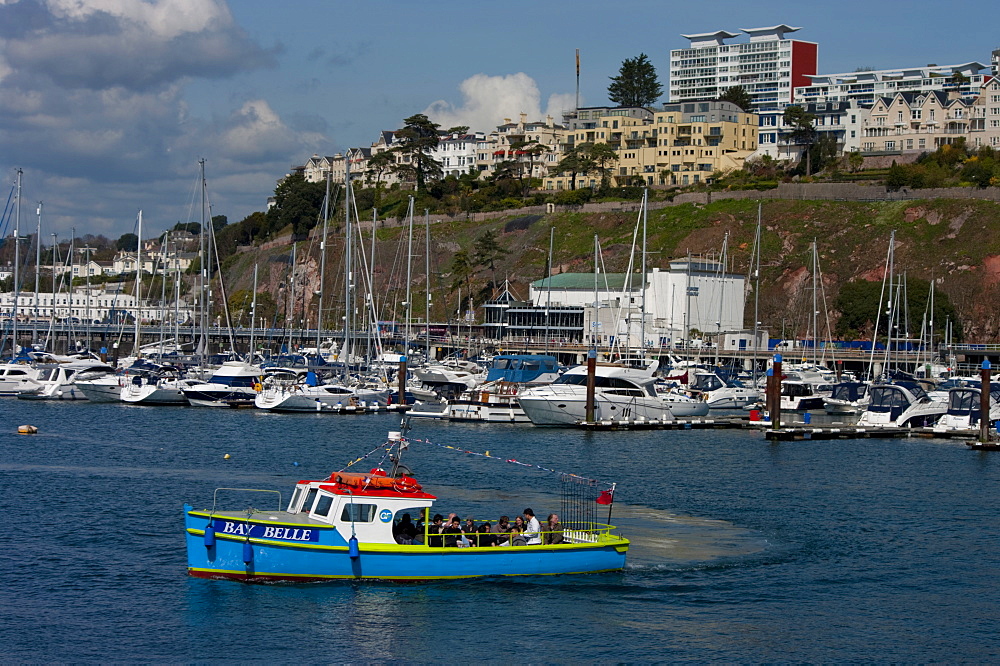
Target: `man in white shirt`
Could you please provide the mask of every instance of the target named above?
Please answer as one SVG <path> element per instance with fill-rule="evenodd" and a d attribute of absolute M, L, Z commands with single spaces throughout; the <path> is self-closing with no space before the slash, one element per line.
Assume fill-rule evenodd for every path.
<path fill-rule="evenodd" d="M 540 533 L 541 527 L 531 508 L 526 508 L 523 513 L 526 524 L 524 536 L 528 545 L 540 545 L 542 542 Z"/>

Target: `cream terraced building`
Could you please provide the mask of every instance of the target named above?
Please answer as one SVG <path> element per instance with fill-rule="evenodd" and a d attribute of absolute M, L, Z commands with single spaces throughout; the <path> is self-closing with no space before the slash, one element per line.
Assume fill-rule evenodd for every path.
<path fill-rule="evenodd" d="M 592 121 L 592 127 L 569 130 L 564 146 L 605 142 L 614 147 L 618 157 L 611 174 L 614 185 L 679 186 L 693 185 L 709 181 L 713 175 L 742 168 L 745 161 L 758 147 L 758 114 L 745 112 L 730 102 L 714 100 L 683 102 L 665 105 L 662 110 L 650 111 L 647 116 L 624 112 L 629 109 L 602 109 L 600 118 Z M 570 173 L 554 173 L 544 179 L 543 190 L 573 190 Z M 600 173 L 576 174 L 576 189 L 596 186 L 600 181 Z M 580 110 L 578 114 L 594 111 Z"/>

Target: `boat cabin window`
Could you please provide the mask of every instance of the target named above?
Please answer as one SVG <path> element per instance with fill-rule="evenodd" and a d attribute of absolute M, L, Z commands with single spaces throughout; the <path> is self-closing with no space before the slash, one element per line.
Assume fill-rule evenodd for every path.
<path fill-rule="evenodd" d="M 980 392 L 969 390 L 951 390 L 950 397 L 949 411 L 970 412 L 978 407 Z"/>
<path fill-rule="evenodd" d="M 316 516 L 326 517 L 328 514 L 332 505 L 333 499 L 331 495 L 324 493 L 320 494 L 312 513 Z"/>
<path fill-rule="evenodd" d="M 782 385 L 781 394 L 790 397 L 804 397 L 813 395 L 812 388 L 809 384 L 800 384 L 786 383 Z"/>
<path fill-rule="evenodd" d="M 910 403 L 903 391 L 895 387 L 880 387 L 873 390 L 870 404 L 870 408 L 885 407 L 883 408 L 894 407 L 908 407 Z"/>
<path fill-rule="evenodd" d="M 288 506 L 288 513 L 295 513 L 299 502 L 304 491 L 304 486 L 297 486 L 294 492 L 290 502 Z"/>
<path fill-rule="evenodd" d="M 302 512 L 308 513 L 311 509 L 313 502 L 318 491 L 318 488 L 310 488 L 308 492 L 307 496 L 302 506 Z"/>
<path fill-rule="evenodd" d="M 510 365 L 510 359 L 495 359 L 492 366 L 496 369 L 507 369 Z"/>
<path fill-rule="evenodd" d="M 377 505 L 371 504 L 347 503 L 344 507 L 341 517 L 341 521 L 346 522 L 372 522 L 376 514 Z"/>

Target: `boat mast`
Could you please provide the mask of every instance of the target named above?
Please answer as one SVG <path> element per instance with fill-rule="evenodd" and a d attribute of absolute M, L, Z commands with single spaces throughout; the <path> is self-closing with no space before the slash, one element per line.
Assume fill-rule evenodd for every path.
<path fill-rule="evenodd" d="M 352 305 L 351 301 L 352 263 L 352 246 L 351 209 L 353 197 L 349 159 L 345 159 L 345 289 L 345 309 L 344 332 L 342 355 L 343 365 L 343 377 L 345 384 L 349 374 L 349 365 L 351 350 Z"/>
<path fill-rule="evenodd" d="M 411 298 L 412 254 L 414 197 L 409 195 L 408 214 L 408 235 L 407 258 L 406 299 L 405 304 L 404 347 L 404 355 L 409 361 L 410 324 L 412 311 Z"/>
<path fill-rule="evenodd" d="M 757 383 L 757 364 L 759 312 L 759 287 L 761 231 L 761 208 L 762 204 L 758 201 L 758 216 L 754 244 L 754 256 L 751 257 L 754 283 L 754 315 L 753 332 L 754 336 L 752 364 L 752 381 L 755 388 Z"/>
<path fill-rule="evenodd" d="M 641 359 L 645 359 L 646 352 L 645 327 L 646 315 L 647 311 L 646 306 L 647 276 L 647 232 L 648 210 L 648 188 L 644 188 L 642 201 L 643 219 L 642 250 L 642 258 L 641 277 L 642 283 L 641 306 L 640 343 L 642 351 Z"/>
<path fill-rule="evenodd" d="M 20 291 L 20 277 L 19 273 L 20 265 L 20 256 L 19 252 L 20 242 L 20 212 L 22 179 L 23 171 L 19 168 L 17 171 L 14 239 L 15 252 L 14 273 L 14 293 L 12 340 L 12 360 L 17 357 L 18 349 L 18 319 L 19 315 L 18 310 Z M 53 284 L 55 274 L 53 271 Z"/>
<path fill-rule="evenodd" d="M 599 251 L 599 243 L 598 236 L 596 233 L 594 236 L 594 319 L 592 326 L 591 336 L 594 350 L 598 350 L 598 330 L 600 325 L 599 314 L 600 304 L 598 290 L 598 285 L 599 265 L 598 261 Z"/>
<path fill-rule="evenodd" d="M 253 293 L 251 307 L 251 324 L 249 354 L 248 362 L 253 364 L 255 357 L 255 328 L 256 320 L 257 298 L 258 270 L 258 264 L 254 263 Z"/>
<path fill-rule="evenodd" d="M 162 358 L 165 352 L 164 347 L 164 331 L 166 287 L 167 263 L 167 256 L 166 252 L 167 244 L 168 232 L 165 230 L 161 244 L 161 249 L 160 270 L 162 275 L 161 286 L 160 317 L 158 316 L 160 333 L 160 347 L 159 352 L 162 363 Z M 88 271 L 88 305 L 89 303 L 89 269 Z M 88 317 L 88 330 L 89 328 L 89 315 Z M 88 341 L 88 350 L 89 348 L 89 339 Z"/>
<path fill-rule="evenodd" d="M 818 337 L 817 318 L 818 314 L 817 305 L 818 273 L 818 257 L 817 244 L 815 238 L 812 244 L 812 255 L 813 271 L 812 280 L 813 284 L 812 295 L 812 336 L 813 358 L 813 366 L 817 365 L 817 347 Z"/>
<path fill-rule="evenodd" d="M 203 360 L 207 353 L 208 344 L 207 340 L 208 318 L 207 287 L 206 278 L 207 272 L 210 268 L 206 247 L 207 239 L 205 189 L 205 158 L 199 160 L 201 189 L 201 231 L 199 241 L 199 260 L 200 264 L 199 287 L 199 300 L 200 309 L 199 316 L 200 338 L 196 353 Z"/>
<path fill-rule="evenodd" d="M 142 314 L 142 296 L 141 287 L 142 261 L 141 257 L 142 241 L 142 210 L 140 209 L 138 215 L 138 235 L 136 257 L 136 281 L 135 288 L 137 311 L 137 316 L 135 317 L 134 340 L 133 354 L 137 359 L 141 357 L 140 350 L 140 330 Z M 72 276 L 70 282 L 70 292 L 72 300 Z"/>
<path fill-rule="evenodd" d="M 327 172 L 326 189 L 323 207 L 323 224 L 322 235 L 320 243 L 320 286 L 318 300 L 317 320 L 316 349 L 317 357 L 322 358 L 321 353 L 321 338 L 325 281 L 326 248 L 329 216 L 329 207 L 332 172 Z M 256 289 L 254 295 L 254 306 L 256 303 Z M 255 282 L 257 268 L 255 263 Z"/>
<path fill-rule="evenodd" d="M 35 275 L 34 308 L 32 327 L 32 341 L 38 343 L 38 336 L 37 327 L 39 316 L 40 265 L 41 255 L 40 233 L 41 229 L 41 218 L 43 203 L 39 200 L 37 210 L 37 224 L 35 244 L 36 248 Z M 89 294 L 88 296 L 88 309 L 89 307 Z"/>
<path fill-rule="evenodd" d="M 547 269 L 547 289 L 546 312 L 545 352 L 547 355 L 549 350 L 550 328 L 550 319 L 552 280 L 552 263 L 553 255 L 554 225 L 550 229 L 550 239 Z"/>
<path fill-rule="evenodd" d="M 425 358 L 428 363 L 432 360 L 431 352 L 430 323 L 431 294 L 430 287 L 431 283 L 430 260 L 430 240 L 429 209 L 425 209 L 425 267 L 426 283 L 425 316 L 426 350 Z"/>
<path fill-rule="evenodd" d="M 720 305 L 718 314 L 717 329 L 717 334 L 715 350 L 716 363 L 718 364 L 720 358 L 722 342 L 721 327 L 724 309 L 724 300 L 726 273 L 728 257 L 728 239 L 729 233 L 725 232 L 721 255 L 721 259 L 719 277 L 719 297 Z"/>

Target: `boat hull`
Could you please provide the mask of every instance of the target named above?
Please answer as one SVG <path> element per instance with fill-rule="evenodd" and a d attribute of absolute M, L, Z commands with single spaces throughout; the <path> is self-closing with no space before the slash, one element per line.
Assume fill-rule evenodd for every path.
<path fill-rule="evenodd" d="M 433 548 L 422 545 L 360 544 L 358 557 L 351 558 L 347 540 L 333 526 L 287 527 L 271 520 L 221 519 L 185 506 L 188 574 L 196 577 L 254 582 L 299 582 L 366 579 L 398 582 L 518 575 L 543 575 L 593 573 L 624 569 L 629 541 L 606 534 L 592 543 L 577 543 L 543 546 L 472 548 Z M 251 563 L 244 562 L 246 535 L 237 533 L 225 533 L 225 529 L 244 531 L 250 525 Z M 215 531 L 214 545 L 206 546 L 204 532 L 211 518 Z M 293 539 L 273 538 L 275 534 L 291 535 Z"/>
<path fill-rule="evenodd" d="M 116 377 L 113 382 L 96 380 L 94 381 L 80 381 L 76 383 L 76 387 L 92 402 L 119 402 L 122 388 L 118 379 Z"/>
<path fill-rule="evenodd" d="M 518 402 L 533 424 L 549 426 L 574 426 L 586 420 L 586 396 L 565 395 L 543 396 L 531 396 L 521 395 Z M 595 395 L 595 420 L 628 420 L 632 419 L 673 420 L 675 415 L 664 401 L 656 399 L 638 399 L 627 396 L 604 395 Z"/>

